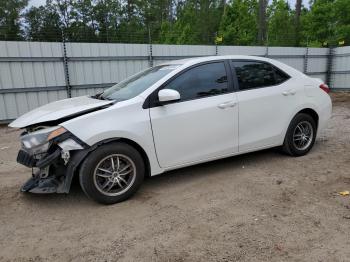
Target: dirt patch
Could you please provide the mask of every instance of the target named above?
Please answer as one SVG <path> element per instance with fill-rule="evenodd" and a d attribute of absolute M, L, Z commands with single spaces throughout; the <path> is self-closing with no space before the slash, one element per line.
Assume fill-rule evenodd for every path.
<path fill-rule="evenodd" d="M 212 261 L 350 261 L 350 197 L 338 196 L 337 192 L 350 189 L 350 93 L 332 93 L 334 104 L 333 116 L 327 128 L 321 135 L 312 151 L 306 157 L 294 158 L 279 154 L 276 150 L 268 150 L 204 164 L 179 170 L 148 179 L 138 193 L 131 200 L 112 206 L 104 206 L 96 204 L 85 197 L 77 184 L 69 195 L 41 195 L 19 194 L 18 189 L 28 178 L 31 171 L 15 163 L 15 159 L 19 145 L 17 141 L 18 133 L 6 128 L 0 128 L 0 261 Z"/>

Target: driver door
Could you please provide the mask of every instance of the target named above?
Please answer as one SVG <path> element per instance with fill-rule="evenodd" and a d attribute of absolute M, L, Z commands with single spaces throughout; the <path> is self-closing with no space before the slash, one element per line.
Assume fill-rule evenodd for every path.
<path fill-rule="evenodd" d="M 218 61 L 197 65 L 176 76 L 161 88 L 177 90 L 180 94 L 180 100 L 170 104 L 151 106 L 150 111 L 150 115 L 156 152 L 160 166 L 164 168 L 169 168 L 226 156 L 234 154 L 238 151 L 238 109 L 236 93 L 233 92 L 233 85 L 228 73 L 228 65 L 223 61 Z"/>

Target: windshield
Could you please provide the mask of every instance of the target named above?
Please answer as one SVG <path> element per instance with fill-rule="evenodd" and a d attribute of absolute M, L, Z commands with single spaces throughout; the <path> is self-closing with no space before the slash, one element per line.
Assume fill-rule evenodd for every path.
<path fill-rule="evenodd" d="M 103 92 L 100 96 L 100 98 L 110 100 L 122 101 L 127 100 L 133 98 L 141 93 L 169 73 L 178 67 L 180 65 L 161 65 L 150 68 L 135 75 L 109 88 Z"/>

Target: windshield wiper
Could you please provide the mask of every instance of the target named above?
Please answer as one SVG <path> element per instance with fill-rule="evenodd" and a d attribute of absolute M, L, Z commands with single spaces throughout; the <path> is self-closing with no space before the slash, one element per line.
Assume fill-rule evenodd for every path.
<path fill-rule="evenodd" d="M 90 97 L 95 99 L 102 100 L 112 100 L 114 99 L 110 99 L 102 96 L 103 94 L 104 93 L 99 93 Z"/>

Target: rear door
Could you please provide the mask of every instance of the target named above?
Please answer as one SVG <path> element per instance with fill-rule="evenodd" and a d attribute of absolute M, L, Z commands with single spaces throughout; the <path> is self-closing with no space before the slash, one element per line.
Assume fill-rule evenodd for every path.
<path fill-rule="evenodd" d="M 292 80 L 286 73 L 267 62 L 250 60 L 233 60 L 231 63 L 237 82 L 239 89 L 237 93 L 237 98 L 239 102 L 239 151 L 243 152 L 275 145 L 282 144 L 284 137 L 284 130 L 288 127 L 290 119 L 298 103 L 298 98 L 303 92 Z"/>
<path fill-rule="evenodd" d="M 177 90 L 180 94 L 181 100 L 170 104 L 159 106 L 151 106 L 150 111 L 150 115 L 156 151 L 159 163 L 161 167 L 167 168 L 233 154 L 238 151 L 238 119 L 237 100 L 236 95 L 233 91 L 232 80 L 229 73 L 230 68 L 228 62 L 221 61 L 217 61 L 194 66 L 182 73 L 163 86 L 162 88 Z"/>

